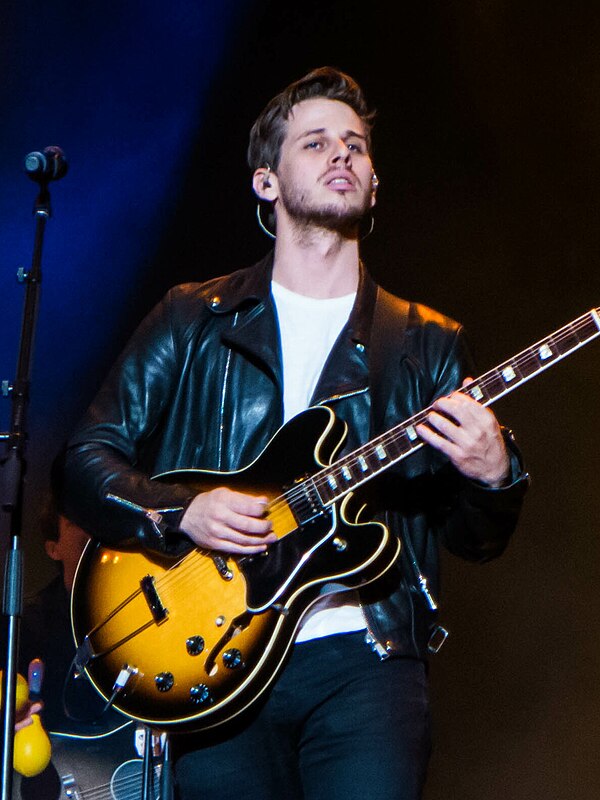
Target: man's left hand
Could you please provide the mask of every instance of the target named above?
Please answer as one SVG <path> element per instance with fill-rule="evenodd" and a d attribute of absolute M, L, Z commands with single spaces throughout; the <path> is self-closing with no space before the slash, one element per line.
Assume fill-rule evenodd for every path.
<path fill-rule="evenodd" d="M 446 455 L 454 466 L 465 476 L 497 488 L 506 482 L 510 472 L 510 461 L 506 446 L 496 417 L 489 409 L 481 405 L 469 395 L 457 391 L 448 396 L 438 398 L 432 405 L 432 410 L 427 417 L 427 423 L 416 426 L 417 432 L 422 440 Z M 472 379 L 467 377 L 462 386 L 467 385 Z"/>

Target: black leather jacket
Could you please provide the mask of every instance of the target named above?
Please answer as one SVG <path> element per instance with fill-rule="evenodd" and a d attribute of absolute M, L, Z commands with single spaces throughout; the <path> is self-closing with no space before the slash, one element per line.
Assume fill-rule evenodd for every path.
<path fill-rule="evenodd" d="M 65 475 L 67 515 L 108 546 L 136 539 L 143 547 L 176 553 L 190 542 L 176 528 L 191 498 L 189 488 L 149 479 L 166 471 L 191 467 L 223 471 L 240 469 L 258 456 L 282 423 L 282 371 L 276 314 L 270 292 L 272 254 L 252 268 L 206 282 L 175 287 L 144 320 L 113 369 L 68 444 Z M 362 489 L 372 514 L 386 523 L 403 542 L 400 559 L 380 580 L 360 591 L 367 625 L 379 653 L 425 658 L 436 615 L 432 600 L 438 593 L 438 546 L 440 542 L 459 556 L 479 562 L 501 555 L 515 526 L 527 483 L 512 437 L 506 436 L 513 453 L 513 481 L 506 488 L 490 489 L 467 480 L 429 448 L 422 448 Z M 412 303 L 401 348 L 388 356 L 378 387 L 377 408 L 372 408 L 369 374 L 370 331 L 378 288 L 363 269 L 356 301 L 349 320 L 333 348 L 312 399 L 312 405 L 325 404 L 349 425 L 345 449 L 349 451 L 428 406 L 436 397 L 454 390 L 472 369 L 461 326 L 423 306 Z M 157 527 L 141 508 L 163 509 L 168 529 Z M 106 500 L 109 493 L 129 501 L 129 507 Z"/>

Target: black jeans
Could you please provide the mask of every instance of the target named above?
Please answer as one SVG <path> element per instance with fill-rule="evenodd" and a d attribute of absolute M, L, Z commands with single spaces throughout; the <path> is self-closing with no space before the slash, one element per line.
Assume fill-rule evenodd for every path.
<path fill-rule="evenodd" d="M 201 739 L 175 736 L 175 774 L 179 800 L 368 800 L 416 800 L 420 799 L 430 753 L 430 727 L 427 684 L 424 664 L 413 659 L 389 659 L 381 662 L 365 643 L 364 632 L 331 636 L 295 645 L 291 658 L 271 691 L 267 700 L 244 726 L 230 735 L 206 732 Z"/>

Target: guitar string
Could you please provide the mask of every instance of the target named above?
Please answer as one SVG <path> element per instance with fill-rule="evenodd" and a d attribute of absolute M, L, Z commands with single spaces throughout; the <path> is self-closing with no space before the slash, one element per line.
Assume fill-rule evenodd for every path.
<path fill-rule="evenodd" d="M 520 371 L 523 366 L 530 362 L 532 357 L 537 357 L 540 347 L 551 342 L 559 344 L 571 337 L 579 330 L 594 324 L 590 312 L 575 322 L 518 354 L 515 358 L 486 373 L 461 390 L 466 391 L 476 385 L 486 389 L 501 378 L 502 369 L 508 366 Z M 167 573 L 156 581 L 156 587 L 162 591 L 167 590 L 172 581 L 177 580 L 179 589 L 184 588 L 190 577 L 195 582 L 205 574 L 217 569 L 209 554 L 199 549 L 191 553 L 167 571 Z M 289 505 L 306 495 L 305 488 L 301 485 L 288 490 L 268 504 L 268 513 L 277 529 L 277 523 L 290 516 Z M 330 467 L 326 467 L 302 483 L 312 482 L 316 488 L 323 487 L 328 478 L 324 477 L 341 470 L 345 467 L 351 468 L 366 451 L 375 449 L 372 441 L 353 452 Z M 424 409 L 397 428 L 395 428 L 373 441 L 395 443 L 407 437 L 406 430 L 407 424 L 416 424 L 426 418 L 429 409 Z M 381 470 L 386 468 L 389 464 L 381 464 Z M 198 567 L 197 560 L 206 562 Z M 581 344 L 585 343 L 591 337 L 587 337 Z M 521 375 L 519 382 L 524 379 Z"/>

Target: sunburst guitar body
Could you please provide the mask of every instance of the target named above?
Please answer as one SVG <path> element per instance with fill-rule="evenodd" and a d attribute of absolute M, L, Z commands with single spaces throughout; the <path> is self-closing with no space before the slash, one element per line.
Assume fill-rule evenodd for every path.
<path fill-rule="evenodd" d="M 267 515 L 279 540 L 263 554 L 238 558 L 196 548 L 177 561 L 128 549 L 112 549 L 92 542 L 86 547 L 77 570 L 72 603 L 73 632 L 86 673 L 102 696 L 126 715 L 162 730 L 200 730 L 216 726 L 239 714 L 265 692 L 281 668 L 303 615 L 319 596 L 367 584 L 383 574 L 397 559 L 401 544 L 380 522 L 358 522 L 359 513 L 350 513 L 352 493 L 345 492 L 340 504 L 332 499 L 333 480 L 321 486 L 312 475 L 331 460 L 343 440 L 346 429 L 327 408 L 314 408 L 293 419 L 276 434 L 260 457 L 244 470 L 228 474 L 186 470 L 159 475 L 156 480 L 188 484 L 194 493 L 220 486 L 268 496 Z"/>

